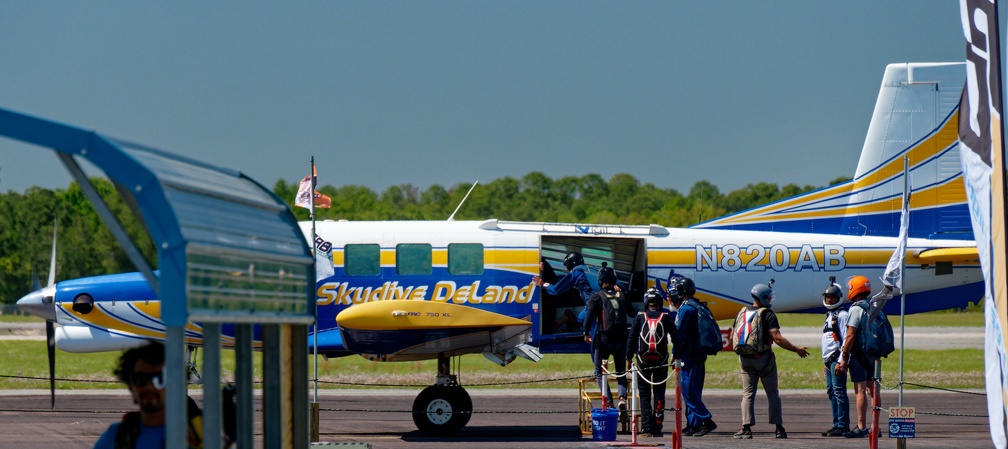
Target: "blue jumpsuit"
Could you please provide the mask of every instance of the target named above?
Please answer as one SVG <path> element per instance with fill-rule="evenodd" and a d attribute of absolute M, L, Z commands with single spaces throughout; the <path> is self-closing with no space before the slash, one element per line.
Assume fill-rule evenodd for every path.
<path fill-rule="evenodd" d="M 676 319 L 676 327 L 682 350 L 678 352 L 683 363 L 682 372 L 682 394 L 686 410 L 687 425 L 691 427 L 697 427 L 713 417 L 702 400 L 702 395 L 705 376 L 705 363 L 707 355 L 699 350 L 698 314 L 697 309 L 685 302 L 679 307 Z"/>

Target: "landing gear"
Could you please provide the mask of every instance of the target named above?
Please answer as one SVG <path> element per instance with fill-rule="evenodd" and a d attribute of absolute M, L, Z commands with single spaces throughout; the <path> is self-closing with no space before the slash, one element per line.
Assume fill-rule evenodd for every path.
<path fill-rule="evenodd" d="M 471 398 L 462 386 L 458 385 L 456 376 L 450 373 L 449 359 L 443 355 L 438 356 L 438 372 L 437 383 L 424 389 L 415 399 L 412 409 L 413 420 L 419 430 L 425 434 L 433 436 L 446 436 L 454 434 L 469 422 L 473 408 Z"/>
<path fill-rule="evenodd" d="M 188 361 L 186 367 L 186 376 L 187 384 L 194 385 L 202 385 L 203 382 L 200 373 L 197 368 L 198 353 L 198 347 L 192 346 L 187 346 L 186 351 Z"/>
<path fill-rule="evenodd" d="M 457 385 L 434 385 L 426 388 L 418 395 L 413 405 L 413 419 L 418 429 L 425 434 L 433 436 L 447 436 L 455 433 L 466 425 L 471 418 L 472 406 L 471 399 L 465 389 Z"/>

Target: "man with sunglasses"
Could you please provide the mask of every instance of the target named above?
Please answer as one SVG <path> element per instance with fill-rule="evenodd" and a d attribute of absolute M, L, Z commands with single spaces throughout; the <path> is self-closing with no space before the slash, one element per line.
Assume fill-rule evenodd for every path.
<path fill-rule="evenodd" d="M 165 403 L 164 376 L 163 371 L 165 355 L 164 345 L 156 341 L 150 341 L 144 345 L 123 351 L 113 375 L 127 386 L 139 411 L 129 412 L 124 415 L 122 421 L 111 424 L 96 442 L 94 449 L 132 449 L 163 448 L 165 444 Z M 194 429 L 190 428 L 187 436 L 191 447 L 201 447 L 199 440 L 195 435 Z M 190 398 L 190 410 L 195 405 Z"/>

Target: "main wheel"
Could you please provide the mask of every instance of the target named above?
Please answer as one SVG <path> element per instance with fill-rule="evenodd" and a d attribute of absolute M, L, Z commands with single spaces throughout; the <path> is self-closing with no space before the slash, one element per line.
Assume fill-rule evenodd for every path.
<path fill-rule="evenodd" d="M 465 426 L 471 418 L 472 406 L 472 401 L 465 389 L 458 385 L 446 386 L 435 385 L 425 388 L 415 399 L 412 409 L 413 420 L 419 430 L 425 434 L 433 436 L 443 436 L 452 435 Z"/>

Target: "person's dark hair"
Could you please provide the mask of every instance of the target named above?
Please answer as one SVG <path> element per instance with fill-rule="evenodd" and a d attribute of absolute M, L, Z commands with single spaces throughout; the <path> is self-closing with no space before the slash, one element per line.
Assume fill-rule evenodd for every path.
<path fill-rule="evenodd" d="M 142 360 L 147 363 L 154 365 L 163 364 L 165 360 L 165 354 L 164 345 L 158 341 L 148 340 L 147 344 L 137 347 L 131 348 L 123 352 L 118 360 L 118 364 L 113 373 L 117 379 L 129 386 L 131 378 L 133 374 L 137 360 Z"/>
<path fill-rule="evenodd" d="M 605 266 L 600 269 L 598 273 L 598 282 L 600 285 L 604 284 L 611 285 L 615 285 L 617 281 L 617 276 L 614 270 L 610 267 Z"/>
<path fill-rule="evenodd" d="M 541 257 L 541 262 L 542 266 L 540 276 L 545 282 L 553 284 L 556 283 L 559 277 L 557 275 L 554 269 L 545 257 Z"/>

